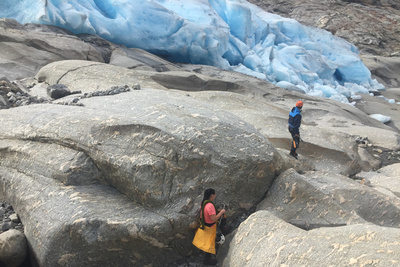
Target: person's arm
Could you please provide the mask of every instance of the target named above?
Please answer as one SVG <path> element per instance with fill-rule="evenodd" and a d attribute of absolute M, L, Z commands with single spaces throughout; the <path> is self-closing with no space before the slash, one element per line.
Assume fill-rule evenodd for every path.
<path fill-rule="evenodd" d="M 219 210 L 221 211 L 217 214 L 210 215 L 211 220 L 214 222 L 216 222 L 226 211 L 225 209 L 221 209 L 223 210 Z"/>

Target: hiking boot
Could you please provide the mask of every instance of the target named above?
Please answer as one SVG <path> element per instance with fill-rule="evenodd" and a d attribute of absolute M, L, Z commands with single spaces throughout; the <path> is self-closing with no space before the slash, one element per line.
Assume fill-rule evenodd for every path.
<path fill-rule="evenodd" d="M 296 159 L 299 159 L 297 158 L 298 154 L 295 152 L 292 153 L 291 151 L 289 154 L 290 155 Z"/>
<path fill-rule="evenodd" d="M 223 235 L 225 236 L 229 234 L 230 234 L 233 229 L 233 227 L 231 226 L 224 225 L 226 226 L 220 227 L 220 228 Z"/>
<path fill-rule="evenodd" d="M 212 266 L 216 266 L 218 262 L 217 259 L 211 258 L 203 261 L 204 265 Z"/>

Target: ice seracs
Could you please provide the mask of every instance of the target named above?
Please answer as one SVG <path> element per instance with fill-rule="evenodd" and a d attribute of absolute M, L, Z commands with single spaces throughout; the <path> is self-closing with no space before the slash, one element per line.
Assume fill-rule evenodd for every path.
<path fill-rule="evenodd" d="M 267 80 L 282 87 L 312 95 L 318 95 L 347 103 L 352 93 L 365 93 L 376 90 L 384 90 L 383 86 L 371 78 L 371 74 L 358 56 L 358 48 L 324 30 L 304 26 L 294 20 L 269 13 L 243 0 L 154 0 L 132 1 L 92 0 L 48 1 L 20 0 L 18 5 L 11 1 L 1 1 L 0 6 L 0 17 L 14 18 L 23 23 L 29 22 L 51 24 L 65 28 L 75 33 L 84 33 L 95 34 L 113 42 L 132 47 L 141 48 L 173 61 L 217 66 L 221 68 L 233 70 Z"/>

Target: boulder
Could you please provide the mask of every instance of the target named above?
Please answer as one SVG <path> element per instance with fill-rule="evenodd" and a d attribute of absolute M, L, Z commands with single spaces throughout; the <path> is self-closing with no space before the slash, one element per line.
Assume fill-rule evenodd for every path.
<path fill-rule="evenodd" d="M 47 87 L 47 93 L 50 98 L 57 99 L 67 96 L 71 94 L 71 92 L 68 88 L 68 87 L 62 84 L 55 84 Z"/>
<path fill-rule="evenodd" d="M 69 106 L 49 104 L 27 106 L 12 110 L 3 110 L 0 122 L 4 130 L 1 134 L 0 154 L 2 161 L 0 168 L 0 197 L 10 200 L 25 226 L 25 233 L 40 266 L 73 265 L 97 266 L 101 264 L 132 265 L 153 264 L 157 266 L 177 259 L 190 251 L 193 234 L 188 226 L 195 217 L 204 189 L 211 187 L 217 189 L 219 202 L 229 203 L 230 218 L 234 219 L 262 199 L 275 176 L 284 167 L 283 160 L 268 140 L 253 127 L 234 115 L 178 91 L 146 89 L 131 91 L 116 95 L 81 99 L 82 106 Z"/>
<path fill-rule="evenodd" d="M 377 190 L 387 194 L 392 197 L 395 196 L 400 197 L 400 163 L 395 163 L 397 164 L 392 164 L 379 169 L 375 171 L 363 172 L 357 174 L 357 178 L 361 180 L 363 179 L 370 182 L 371 186 Z"/>
<path fill-rule="evenodd" d="M 0 198 L 12 203 L 25 227 L 25 233 L 38 266 L 142 266 L 146 265 L 165 266 L 192 252 L 191 242 L 194 234 L 190 227 L 195 219 L 204 189 L 212 187 L 218 191 L 217 205 L 229 204 L 228 218 L 234 224 L 253 211 L 256 203 L 292 225 L 268 216 L 272 223 L 296 230 L 296 240 L 310 240 L 311 246 L 321 241 L 326 248 L 316 255 L 319 260 L 329 254 L 328 249 L 346 239 L 353 230 L 356 223 L 362 225 L 362 230 L 396 236 L 399 219 L 397 189 L 383 184 L 377 186 L 375 180 L 368 184 L 367 179 L 351 180 L 346 176 L 377 169 L 389 160 L 385 157 L 400 147 L 396 116 L 390 126 L 368 117 L 368 112 L 374 108 L 366 105 L 364 109 L 284 89 L 250 76 L 209 66 L 173 64 L 139 49 L 129 49 L 90 35 L 75 36 L 56 27 L 30 24 L 21 25 L 11 20 L 0 20 L 1 65 L 8 78 L 4 102 L 10 98 L 17 103 L 17 92 L 46 100 L 41 104 L 33 101 L 27 106 L 5 104 L 8 110 L 0 110 Z M 300 98 L 304 103 L 299 160 L 287 156 L 292 138 L 287 130 L 288 112 Z M 243 234 L 239 232 L 230 236 L 224 248 L 227 254 L 229 240 L 233 238 L 226 267 L 242 263 L 243 255 L 252 264 L 260 257 L 236 251 L 247 251 L 239 247 Z M 377 252 L 365 258 L 350 248 L 349 257 L 339 255 L 338 263 L 364 264 L 378 259 L 380 263 L 388 263 L 391 258 L 381 260 Z M 66 87 L 82 93 L 53 100 L 46 94 L 49 85 Z M 272 245 L 281 247 L 294 241 L 281 238 L 282 233 L 269 232 Z M 300 234 L 319 231 L 333 240 L 334 244 L 318 236 Z M 273 256 L 267 255 L 268 262 L 259 259 L 260 266 L 270 265 Z M 366 223 L 393 227 L 393 231 L 383 227 L 381 231 Z M 281 259 L 296 259 L 296 252 L 290 252 Z M 386 249 L 396 251 L 397 247 L 388 241 Z M 311 265 L 306 256 L 299 264 Z M 9 81 L 21 77 L 28 78 L 14 83 Z M 368 140 L 368 144 L 359 144 L 360 138 Z M 299 228 L 315 230 L 305 232 Z"/>
<path fill-rule="evenodd" d="M 366 185 L 343 176 L 325 172 L 310 172 L 300 175 L 292 169 L 290 169 L 279 176 L 269 190 L 265 199 L 257 206 L 257 210 L 268 210 L 276 216 L 286 221 L 305 229 L 311 229 L 321 227 L 328 227 L 369 222 L 380 226 L 393 227 L 400 227 L 398 222 L 400 218 L 400 199 L 394 196 L 388 197 L 388 195 L 380 192 Z"/>
<path fill-rule="evenodd" d="M 17 267 L 21 265 L 25 261 L 27 254 L 28 249 L 26 239 L 24 234 L 17 230 L 12 229 L 0 234 L 0 265 L 6 267 Z"/>
<path fill-rule="evenodd" d="M 52 84 L 63 84 L 68 87 L 71 91 L 80 91 L 83 93 L 89 93 L 98 90 L 107 90 L 114 86 L 120 86 L 127 85 L 131 87 L 139 83 L 142 88 L 165 89 L 165 87 L 158 84 L 151 79 L 151 75 L 155 72 L 143 71 L 136 71 L 117 66 L 96 62 L 77 60 L 69 60 L 65 61 L 58 61 L 47 65 L 38 71 L 35 77 L 40 83 Z"/>
<path fill-rule="evenodd" d="M 400 229 L 367 224 L 358 224 L 339 227 L 321 228 L 305 231 L 282 220 L 267 211 L 258 211 L 250 216 L 245 222 L 241 224 L 230 245 L 228 255 L 224 260 L 222 266 L 230 267 L 243 266 L 322 266 L 396 266 L 400 263 L 398 256 L 400 252 L 400 245 L 398 241 L 400 237 Z"/>

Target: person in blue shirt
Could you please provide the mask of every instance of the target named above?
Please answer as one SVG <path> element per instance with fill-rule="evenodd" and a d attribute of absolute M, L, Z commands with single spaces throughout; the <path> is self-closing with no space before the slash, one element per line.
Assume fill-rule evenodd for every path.
<path fill-rule="evenodd" d="M 297 160 L 298 153 L 297 155 L 296 150 L 299 146 L 300 142 L 300 134 L 299 130 L 301 123 L 302 116 L 301 113 L 303 105 L 303 101 L 298 101 L 295 107 L 293 107 L 289 114 L 288 125 L 289 123 L 288 129 L 292 136 L 292 142 L 291 146 L 290 155 L 296 158 Z"/>

